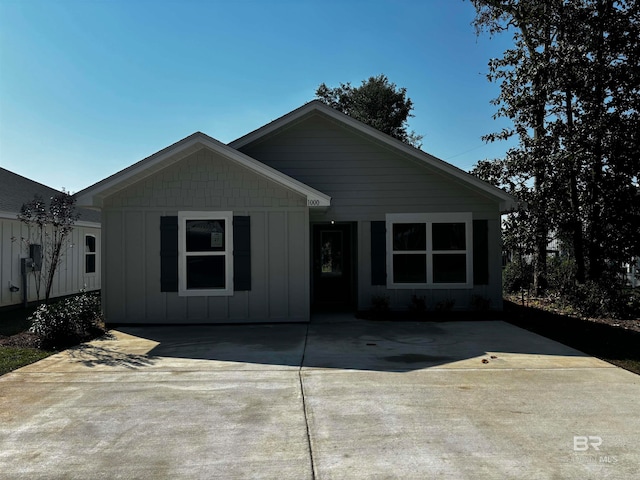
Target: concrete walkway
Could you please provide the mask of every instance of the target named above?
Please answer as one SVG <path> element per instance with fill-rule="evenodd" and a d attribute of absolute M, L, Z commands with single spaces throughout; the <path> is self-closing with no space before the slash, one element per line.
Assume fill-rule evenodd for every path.
<path fill-rule="evenodd" d="M 0 377 L 0 477 L 34 479 L 224 478 L 335 479 L 354 478 L 536 479 L 637 478 L 640 461 L 640 377 L 552 341 L 501 322 L 418 323 L 357 321 L 349 317 L 317 316 L 311 324 L 192 327 L 125 328 L 112 332 L 112 336 L 59 354 Z"/>

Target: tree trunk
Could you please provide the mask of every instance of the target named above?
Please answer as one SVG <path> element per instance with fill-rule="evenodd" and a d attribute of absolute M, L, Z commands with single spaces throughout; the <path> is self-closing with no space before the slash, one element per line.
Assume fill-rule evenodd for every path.
<path fill-rule="evenodd" d="M 539 295 L 543 294 L 547 287 L 547 258 L 548 228 L 546 222 L 546 201 L 544 194 L 540 194 L 541 188 L 544 183 L 545 178 L 542 172 L 537 173 L 535 183 L 538 194 L 537 204 L 535 207 L 535 250 L 534 273 L 534 286 L 535 294 Z"/>
<path fill-rule="evenodd" d="M 576 280 L 580 283 L 584 283 L 585 279 L 585 261 L 582 228 L 583 227 L 580 214 L 580 203 L 579 198 L 576 162 L 575 158 L 576 152 L 572 151 L 574 147 L 573 136 L 574 134 L 572 94 L 568 88 L 565 93 L 568 141 L 569 159 L 569 183 L 571 214 L 571 227 L 572 246 L 576 267 Z"/>
<path fill-rule="evenodd" d="M 533 86 L 533 92 L 535 96 L 534 125 L 534 148 L 533 152 L 534 158 L 534 183 L 535 195 L 537 199 L 535 209 L 535 252 L 534 275 L 534 289 L 536 295 L 541 295 L 547 289 L 547 278 L 548 212 L 548 200 L 546 194 L 546 164 L 548 152 L 545 141 L 546 135 L 545 115 L 548 98 L 548 83 L 549 50 L 551 33 L 548 25 L 545 37 L 544 49 L 540 55 L 533 47 L 529 46 L 529 54 L 533 57 L 542 55 L 541 66 L 534 77 Z"/>
<path fill-rule="evenodd" d="M 599 0 L 597 7 L 598 30 L 596 39 L 595 66 L 592 72 L 598 72 L 592 76 L 595 82 L 594 89 L 594 123 L 593 128 L 596 133 L 593 144 L 593 156 L 591 169 L 589 195 L 589 203 L 591 208 L 589 216 L 589 223 L 591 235 L 588 251 L 589 267 L 588 276 L 590 280 L 599 281 L 604 271 L 603 241 L 600 203 L 603 199 L 601 189 L 603 177 L 603 167 L 604 163 L 602 142 L 604 141 L 606 127 L 605 116 L 606 109 L 605 102 L 605 84 L 607 76 L 604 56 L 605 42 L 605 27 L 606 17 L 610 13 L 612 6 L 611 0 Z"/>
<path fill-rule="evenodd" d="M 53 251 L 50 266 L 47 277 L 46 289 L 45 294 L 45 303 L 48 304 L 49 302 L 51 292 L 56 269 L 60 261 L 62 245 L 64 238 L 58 242 L 57 240 L 53 246 Z"/>

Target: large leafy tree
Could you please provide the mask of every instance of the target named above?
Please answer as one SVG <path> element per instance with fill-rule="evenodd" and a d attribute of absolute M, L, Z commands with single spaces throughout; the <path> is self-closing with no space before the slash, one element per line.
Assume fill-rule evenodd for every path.
<path fill-rule="evenodd" d="M 412 116 L 413 103 L 406 95 L 406 89 L 398 87 L 382 74 L 365 80 L 359 87 L 354 87 L 349 83 L 340 83 L 339 87 L 329 88 L 324 82 L 316 89 L 316 98 L 337 110 L 417 148 L 421 147 L 422 136 L 408 131 L 408 118 Z"/>
<path fill-rule="evenodd" d="M 519 238 L 534 252 L 537 286 L 543 288 L 546 265 L 546 246 L 550 230 L 566 242 L 575 260 L 578 281 L 591 280 L 600 281 L 619 264 L 640 253 L 640 241 L 637 234 L 640 223 L 638 184 L 640 159 L 638 155 L 640 76 L 639 8 L 637 0 L 471 0 L 477 9 L 476 27 L 492 34 L 509 31 L 513 34 L 514 46 L 501 57 L 490 61 L 489 79 L 500 83 L 500 96 L 494 101 L 498 108 L 496 115 L 512 119 L 514 128 L 486 136 L 489 141 L 516 135 L 520 144 L 499 161 L 485 161 L 478 164 L 474 172 L 499 185 L 514 189 L 517 184 L 530 204 L 529 214 L 516 216 L 520 226 L 524 223 L 533 234 Z"/>
<path fill-rule="evenodd" d="M 549 196 L 549 168 L 548 159 L 552 154 L 555 145 L 549 130 L 546 114 L 553 90 L 550 83 L 553 75 L 551 62 L 553 40 L 555 33 L 551 19 L 554 15 L 553 2 L 530 0 L 525 1 L 513 0 L 498 1 L 472 0 L 478 12 L 475 23 L 478 31 L 486 29 L 493 34 L 509 30 L 513 31 L 514 46 L 505 52 L 502 58 L 492 59 L 489 64 L 489 80 L 500 83 L 501 93 L 493 102 L 498 108 L 496 115 L 511 118 L 514 128 L 486 136 L 490 141 L 518 136 L 519 146 L 509 151 L 502 165 L 505 177 L 516 176 L 522 177 L 521 185 L 531 185 L 521 191 L 521 197 L 526 193 L 530 214 L 519 214 L 518 230 L 531 232 L 522 242 L 524 250 L 531 251 L 534 259 L 534 284 L 538 293 L 546 287 L 546 252 L 550 227 L 548 220 Z"/>

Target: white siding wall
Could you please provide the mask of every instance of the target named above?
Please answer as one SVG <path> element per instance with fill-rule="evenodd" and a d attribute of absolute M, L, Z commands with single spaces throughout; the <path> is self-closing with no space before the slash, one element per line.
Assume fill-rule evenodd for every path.
<path fill-rule="evenodd" d="M 502 308 L 500 216 L 498 202 L 479 192 L 471 189 L 458 180 L 446 177 L 437 171 L 352 130 L 321 115 L 317 114 L 303 120 L 287 129 L 241 149 L 245 153 L 331 196 L 331 207 L 325 211 L 311 213 L 311 222 L 346 221 L 358 221 L 358 308 L 363 309 L 370 307 L 372 295 L 389 295 L 393 308 L 407 308 L 412 294 L 423 296 L 432 307 L 441 300 L 454 299 L 456 308 L 468 308 L 472 295 L 480 295 L 491 300 L 493 308 Z M 489 220 L 490 250 L 490 286 L 477 286 L 472 289 L 428 290 L 388 290 L 385 286 L 371 286 L 370 246 L 370 221 L 385 220 L 385 213 L 429 213 L 434 212 L 472 212 L 473 219 Z"/>
<path fill-rule="evenodd" d="M 75 226 L 69 239 L 60 264 L 57 269 L 53 283 L 51 297 L 57 297 L 78 293 L 81 289 L 92 290 L 97 290 L 101 288 L 101 275 L 99 257 L 99 251 L 101 240 L 101 230 L 97 228 L 84 226 Z M 21 304 L 23 297 L 20 259 L 29 257 L 29 249 L 26 240 L 30 238 L 28 227 L 17 219 L 5 218 L 0 218 L 0 307 Z M 95 235 L 97 252 L 96 273 L 85 274 L 85 238 L 87 234 Z M 28 301 L 38 301 L 35 279 L 32 273 L 29 277 L 28 294 Z M 46 281 L 43 277 L 41 286 L 40 299 L 44 300 Z M 9 290 L 10 284 L 20 287 L 20 291 L 13 293 Z"/>
<path fill-rule="evenodd" d="M 305 198 L 207 150 L 203 149 L 171 166 L 107 199 L 103 212 L 105 277 L 104 300 L 107 323 L 187 323 L 305 321 L 309 320 L 308 215 Z M 160 292 L 160 217 L 187 210 L 202 211 L 233 211 L 233 215 L 249 215 L 251 228 L 251 253 L 252 291 L 238 291 L 227 297 L 180 297 L 176 292 Z"/>

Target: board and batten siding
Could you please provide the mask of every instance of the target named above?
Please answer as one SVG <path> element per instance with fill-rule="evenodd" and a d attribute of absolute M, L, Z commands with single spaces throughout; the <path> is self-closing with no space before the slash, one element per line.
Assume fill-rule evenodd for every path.
<path fill-rule="evenodd" d="M 101 286 L 101 274 L 99 256 L 99 250 L 101 242 L 101 229 L 97 227 L 86 226 L 79 224 L 74 227 L 63 251 L 63 256 L 55 274 L 51 294 L 52 298 L 75 294 L 83 290 L 99 290 Z M 0 307 L 22 304 L 23 299 L 21 265 L 21 258 L 29 258 L 29 248 L 26 240 L 30 238 L 28 226 L 16 219 L 2 217 L 0 223 Z M 96 239 L 96 271 L 92 273 L 85 273 L 85 235 L 93 235 Z M 35 278 L 32 273 L 28 277 L 28 302 L 38 301 Z M 41 284 L 40 299 L 44 300 L 47 279 L 43 278 Z M 19 287 L 21 291 L 15 292 L 10 292 L 10 284 Z"/>
<path fill-rule="evenodd" d="M 331 207 L 325 211 L 311 212 L 310 222 L 358 222 L 358 308 L 363 309 L 370 307 L 372 295 L 386 295 L 390 297 L 392 308 L 407 308 L 413 294 L 424 296 L 431 307 L 444 299 L 453 299 L 459 308 L 469 308 L 472 295 L 478 295 L 491 300 L 493 308 L 502 308 L 500 214 L 497 201 L 432 167 L 356 131 L 317 112 L 284 129 L 277 131 L 239 149 L 244 153 L 332 197 Z M 487 220 L 489 231 L 489 285 L 477 285 L 470 289 L 395 290 L 371 284 L 371 221 L 384 221 L 386 213 L 438 213 L 442 212 L 471 212 L 473 220 Z"/>
<path fill-rule="evenodd" d="M 304 197 L 208 150 L 203 148 L 178 162 L 106 198 L 103 210 L 104 241 L 103 246 L 103 261 L 110 265 L 105 270 L 104 306 L 108 323 L 207 323 L 309 321 L 309 261 L 308 208 Z M 161 292 L 160 277 L 160 217 L 177 215 L 179 211 L 232 211 L 234 216 L 248 216 L 250 220 L 251 254 L 251 291 L 234 291 L 232 296 L 179 296 L 177 292 Z"/>

